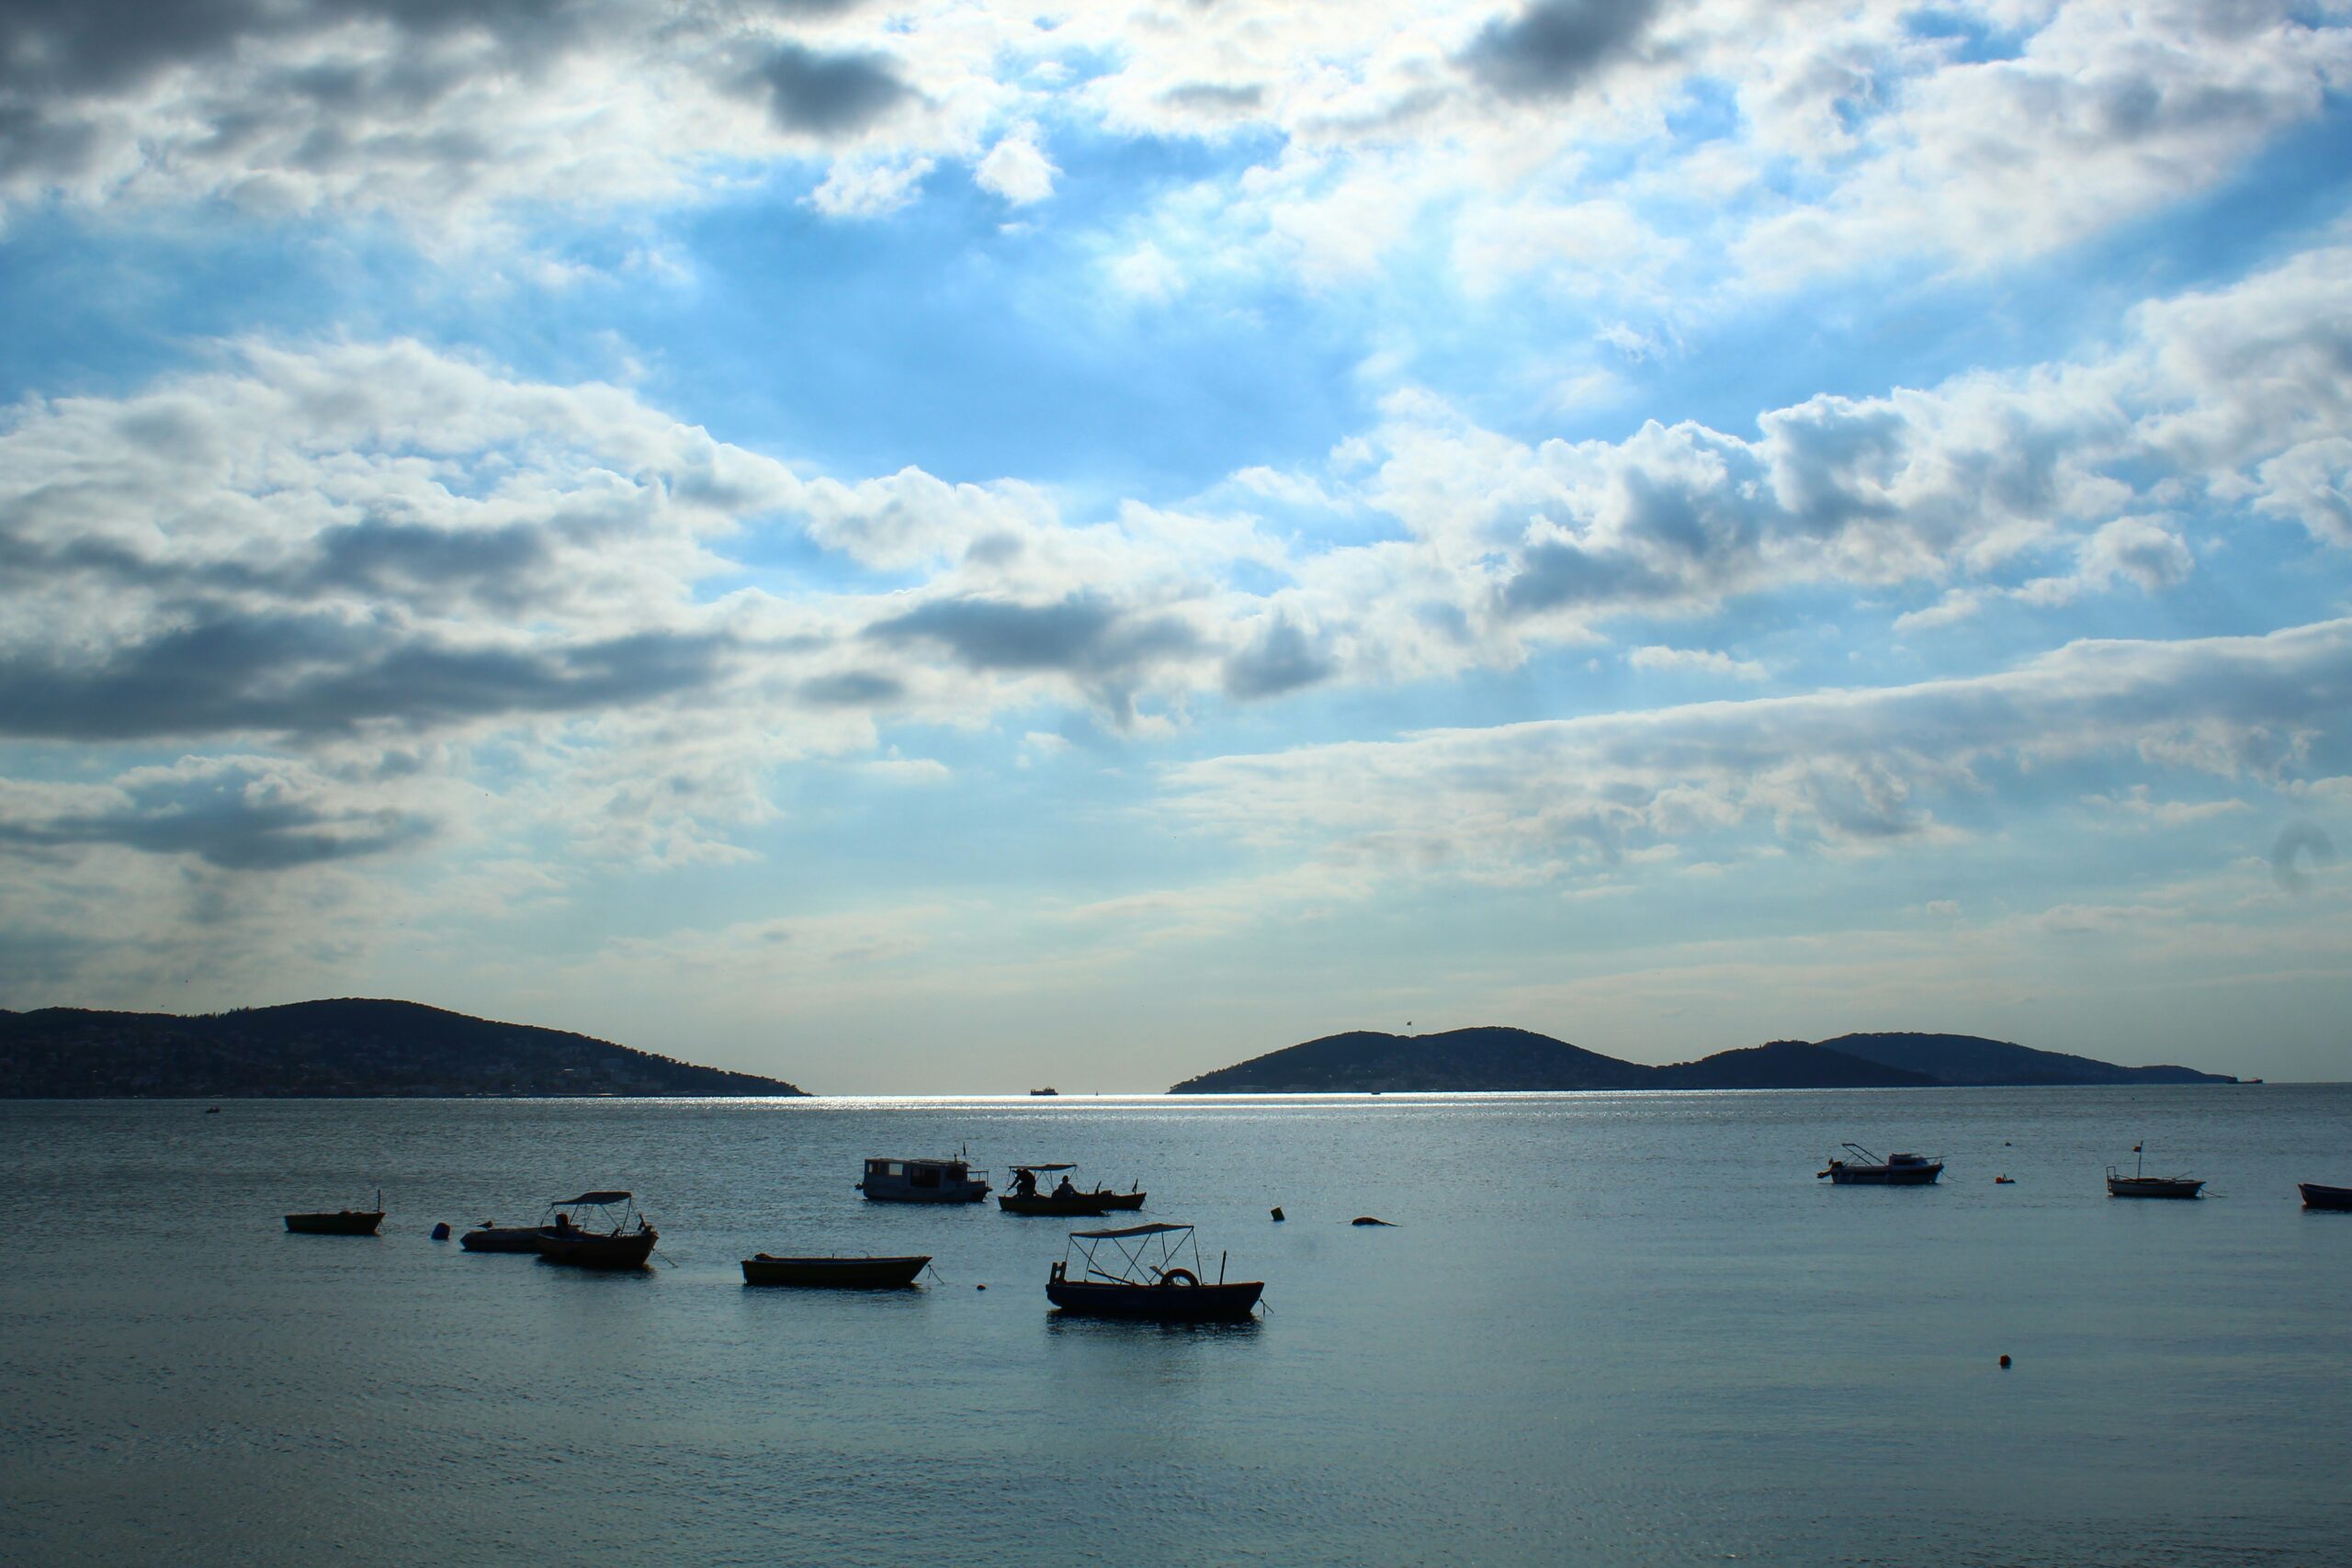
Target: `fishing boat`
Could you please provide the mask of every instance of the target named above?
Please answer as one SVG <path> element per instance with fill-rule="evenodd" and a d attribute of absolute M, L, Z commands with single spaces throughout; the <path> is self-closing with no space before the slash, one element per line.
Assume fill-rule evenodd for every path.
<path fill-rule="evenodd" d="M 2329 1186 L 2313 1183 L 2300 1183 L 2299 1188 L 2304 1207 L 2316 1210 L 2352 1211 L 2352 1189 Z"/>
<path fill-rule="evenodd" d="M 1142 1207 L 1147 1195 L 1138 1190 L 1121 1194 L 1108 1190 L 1082 1190 L 1074 1187 L 1067 1174 L 1078 1167 L 1065 1163 L 1016 1165 L 1011 1190 L 998 1197 L 1001 1211 L 1014 1214 L 1072 1217 L 1095 1217 L 1113 1211 L 1131 1211 Z M 1062 1178 L 1051 1191 L 1040 1190 L 1039 1177 L 1057 1174 Z"/>
<path fill-rule="evenodd" d="M 1057 1097 L 1059 1091 L 1056 1088 L 1050 1086 L 1028 1090 L 1029 1095 L 1033 1097 Z"/>
<path fill-rule="evenodd" d="M 539 1251 L 542 1225 L 499 1226 L 493 1221 L 486 1220 L 460 1237 L 460 1247 L 467 1251 L 492 1253 L 535 1254 Z M 550 1205 L 550 1222 L 555 1206 Z"/>
<path fill-rule="evenodd" d="M 379 1190 L 376 1208 L 370 1211 L 349 1211 L 289 1213 L 283 1216 L 288 1233 L 311 1235 L 373 1235 L 377 1234 L 385 1216 Z"/>
<path fill-rule="evenodd" d="M 2148 1177 L 2143 1172 L 2143 1145 L 2134 1144 L 2135 1171 L 2131 1177 L 2122 1176 L 2117 1167 L 2109 1166 L 2106 1171 L 2107 1190 L 2110 1197 L 2188 1200 L 2199 1198 L 2203 1180 L 2181 1176 L 2168 1177 Z"/>
<path fill-rule="evenodd" d="M 931 1203 L 978 1202 L 985 1200 L 990 1190 L 986 1172 L 972 1172 L 967 1159 L 908 1159 L 869 1158 L 865 1163 L 865 1176 L 857 1187 L 869 1201 Z"/>
<path fill-rule="evenodd" d="M 746 1285 L 867 1289 L 902 1288 L 912 1285 L 918 1274 L 932 1261 L 929 1256 L 887 1257 L 777 1257 L 763 1252 L 741 1261 Z"/>
<path fill-rule="evenodd" d="M 631 1193 L 618 1190 L 589 1192 L 551 1205 L 552 1222 L 539 1228 L 538 1255 L 542 1261 L 596 1269 L 645 1269 L 660 1235 L 637 1211 Z"/>
<path fill-rule="evenodd" d="M 1831 1157 L 1826 1169 L 1817 1173 L 1817 1179 L 1827 1178 L 1835 1185 L 1917 1186 L 1934 1184 L 1943 1168 L 1939 1156 L 1932 1159 L 1914 1153 L 1897 1153 L 1882 1161 L 1876 1155 L 1858 1144 L 1848 1142 L 1841 1146 L 1853 1157 Z"/>
<path fill-rule="evenodd" d="M 1250 1318 L 1264 1289 L 1262 1281 L 1226 1281 L 1223 1254 L 1216 1283 L 1204 1281 L 1193 1225 L 1161 1222 L 1115 1230 L 1071 1233 L 1065 1258 L 1052 1265 L 1046 1291 L 1053 1306 L 1070 1314 L 1170 1322 L 1239 1321 Z"/>

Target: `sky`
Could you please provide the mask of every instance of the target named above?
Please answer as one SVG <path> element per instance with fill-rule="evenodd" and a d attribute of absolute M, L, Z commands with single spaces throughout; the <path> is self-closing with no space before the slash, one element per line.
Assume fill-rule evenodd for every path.
<path fill-rule="evenodd" d="M 1103 0 L 1079 6 L 962 0 L 9 0 L 0 25 L 0 1005 L 208 1011 L 334 996 L 396 996 L 853 1093 L 1142 1090 L 1329 1032 L 1514 1024 L 1645 1063 L 1854 1031 L 1916 1028 L 2278 1079 L 2352 1078 L 2352 2 L 1629 0 Z"/>

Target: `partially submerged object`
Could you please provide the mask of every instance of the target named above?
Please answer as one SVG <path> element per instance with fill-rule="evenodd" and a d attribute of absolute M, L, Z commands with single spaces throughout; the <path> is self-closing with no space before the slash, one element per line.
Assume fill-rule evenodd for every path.
<path fill-rule="evenodd" d="M 630 1269 L 646 1268 L 659 1234 L 638 1211 L 629 1191 L 591 1191 L 550 1205 L 553 1220 L 540 1228 L 537 1252 L 543 1261 L 596 1269 Z"/>
<path fill-rule="evenodd" d="M 2135 1171 L 2130 1178 L 2120 1175 L 2118 1167 L 2109 1166 L 2106 1172 L 2107 1190 L 2110 1197 L 2189 1200 L 2199 1198 L 2203 1180 L 2184 1176 L 2149 1177 L 2143 1173 L 2143 1144 L 2134 1144 Z"/>
<path fill-rule="evenodd" d="M 1147 1195 L 1138 1189 L 1123 1194 L 1105 1189 L 1082 1190 L 1076 1188 L 1068 1175 L 1078 1167 L 1066 1163 L 1015 1165 L 1011 1188 L 998 1199 L 1001 1211 L 1016 1214 L 1074 1217 L 1098 1216 L 1112 1211 L 1130 1211 L 1141 1208 Z M 1059 1179 L 1051 1191 L 1040 1190 L 1040 1177 L 1058 1174 Z"/>
<path fill-rule="evenodd" d="M 1222 1254 L 1216 1281 L 1205 1282 L 1193 1225 L 1163 1222 L 1114 1230 L 1071 1233 L 1066 1258 L 1053 1264 L 1046 1290 L 1052 1305 L 1072 1314 L 1169 1322 L 1237 1321 L 1250 1318 L 1263 1291 L 1263 1281 L 1226 1281 Z"/>
<path fill-rule="evenodd" d="M 376 1207 L 369 1211 L 343 1211 L 289 1213 L 283 1216 L 286 1228 L 290 1233 L 311 1235 L 376 1235 L 385 1216 L 379 1189 Z"/>
<path fill-rule="evenodd" d="M 2352 1189 L 2335 1187 L 2313 1183 L 2300 1183 L 2299 1188 L 2304 1207 L 2311 1209 L 2338 1211 L 2352 1211 Z"/>
<path fill-rule="evenodd" d="M 1833 1157 L 1816 1178 L 1828 1178 L 1834 1185 L 1878 1185 L 1901 1186 L 1934 1184 L 1943 1168 L 1939 1156 L 1932 1159 L 1914 1153 L 1896 1153 L 1883 1160 L 1859 1144 L 1849 1142 L 1842 1145 L 1852 1158 Z"/>
<path fill-rule="evenodd" d="M 1395 1223 L 1366 1215 L 1354 1218 L 1351 1223 L 1352 1226 L 1364 1227 L 1383 1227 L 1395 1228 Z"/>
<path fill-rule="evenodd" d="M 763 1252 L 741 1262 L 746 1285 L 873 1289 L 910 1287 L 931 1259 L 928 1255 L 901 1257 L 777 1257 Z"/>
<path fill-rule="evenodd" d="M 867 1158 L 859 1189 L 869 1201 L 933 1203 L 976 1202 L 984 1201 L 990 1190 L 986 1172 L 973 1173 L 967 1159 L 911 1159 Z"/>

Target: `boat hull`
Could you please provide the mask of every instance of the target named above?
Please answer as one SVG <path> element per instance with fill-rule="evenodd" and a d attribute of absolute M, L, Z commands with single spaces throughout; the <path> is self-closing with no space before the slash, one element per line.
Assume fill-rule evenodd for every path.
<path fill-rule="evenodd" d="M 985 1183 L 976 1183 L 967 1188 L 906 1189 L 859 1187 L 865 1198 L 875 1201 L 934 1204 L 974 1203 L 983 1201 L 990 1192 Z"/>
<path fill-rule="evenodd" d="M 537 1254 L 540 1249 L 540 1230 L 534 1227 L 481 1227 L 467 1233 L 460 1237 L 460 1247 L 467 1251 L 490 1253 Z"/>
<path fill-rule="evenodd" d="M 746 1285 L 848 1289 L 888 1289 L 910 1287 L 931 1259 L 929 1256 L 885 1258 L 778 1258 L 763 1254 L 741 1261 Z"/>
<path fill-rule="evenodd" d="M 1145 1192 L 1138 1190 L 1125 1193 L 1101 1192 L 1096 1195 L 1107 1211 L 1137 1211 L 1143 1207 L 1147 1197 Z"/>
<path fill-rule="evenodd" d="M 297 1234 L 347 1235 L 373 1235 L 377 1234 L 384 1217 L 382 1212 L 358 1212 L 344 1211 L 335 1213 L 289 1213 L 283 1216 L 287 1231 Z"/>
<path fill-rule="evenodd" d="M 1008 1213 L 1035 1216 L 1097 1217 L 1109 1212 L 1115 1205 L 1104 1201 L 1110 1194 L 1078 1194 L 1068 1197 L 1057 1197 L 1051 1194 L 1023 1194 L 1008 1193 L 999 1196 L 1000 1209 Z"/>
<path fill-rule="evenodd" d="M 1263 1290 L 1262 1280 L 1186 1286 L 1078 1282 L 1050 1280 L 1046 1291 L 1053 1306 L 1075 1315 L 1163 1322 L 1238 1321 L 1250 1317 Z"/>
<path fill-rule="evenodd" d="M 2304 1207 L 2312 1209 L 2352 1212 L 2352 1189 L 2338 1188 L 2318 1184 L 2305 1183 L 2298 1185 Z"/>
<path fill-rule="evenodd" d="M 540 1231 L 538 1255 L 543 1261 L 592 1269 L 622 1270 L 646 1268 L 659 1235 L 650 1228 L 618 1235 L 595 1235 L 579 1232 L 560 1234 L 548 1229 Z"/>
<path fill-rule="evenodd" d="M 1915 1167 L 1881 1167 L 1849 1166 L 1834 1167 L 1826 1173 L 1833 1185 L 1902 1186 L 1920 1186 L 1935 1184 L 1943 1168 L 1939 1163 Z"/>
<path fill-rule="evenodd" d="M 2110 1198 L 2189 1200 L 2200 1198 L 2202 1179 L 2109 1177 L 2106 1182 Z"/>

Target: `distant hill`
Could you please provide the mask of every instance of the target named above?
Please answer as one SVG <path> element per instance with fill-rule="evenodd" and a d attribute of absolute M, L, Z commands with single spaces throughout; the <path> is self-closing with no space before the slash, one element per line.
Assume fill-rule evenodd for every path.
<path fill-rule="evenodd" d="M 797 1096 L 805 1091 L 780 1080 L 689 1064 L 573 1033 L 481 1019 L 405 1001 L 353 998 L 318 1001 L 195 1016 L 50 1009 L 23 1013 L 0 1010 L 0 1098 L 159 1098 L 633 1095 Z"/>
<path fill-rule="evenodd" d="M 1697 1061 L 1657 1068 L 1648 1087 L 1688 1089 L 1873 1088 L 1935 1087 L 1940 1080 L 1924 1072 L 1881 1064 L 1822 1044 L 1785 1041 L 1716 1054 Z"/>
<path fill-rule="evenodd" d="M 1467 1091 L 1618 1089 L 1798 1089 L 2143 1083 L 2234 1083 L 2236 1079 L 2173 1066 L 2129 1067 L 1971 1036 L 1892 1033 L 1849 1035 L 1826 1042 L 1777 1041 L 1663 1067 L 1629 1063 L 1521 1029 L 1483 1026 L 1413 1037 L 1354 1031 L 1294 1045 L 1176 1084 L 1170 1093 Z"/>
<path fill-rule="evenodd" d="M 1825 1047 L 1887 1066 L 1925 1073 L 1946 1084 L 1992 1086 L 2068 1084 L 2230 1084 L 2237 1079 L 2175 1066 L 2122 1066 L 2083 1056 L 2037 1050 L 2008 1043 L 1962 1035 L 1893 1032 L 1846 1035 L 1822 1043 Z"/>
<path fill-rule="evenodd" d="M 1653 1069 L 1599 1055 L 1532 1032 L 1510 1027 L 1477 1027 L 1413 1037 L 1360 1031 L 1322 1037 L 1178 1084 L 1170 1093 L 1598 1089 L 1642 1087 Z"/>

